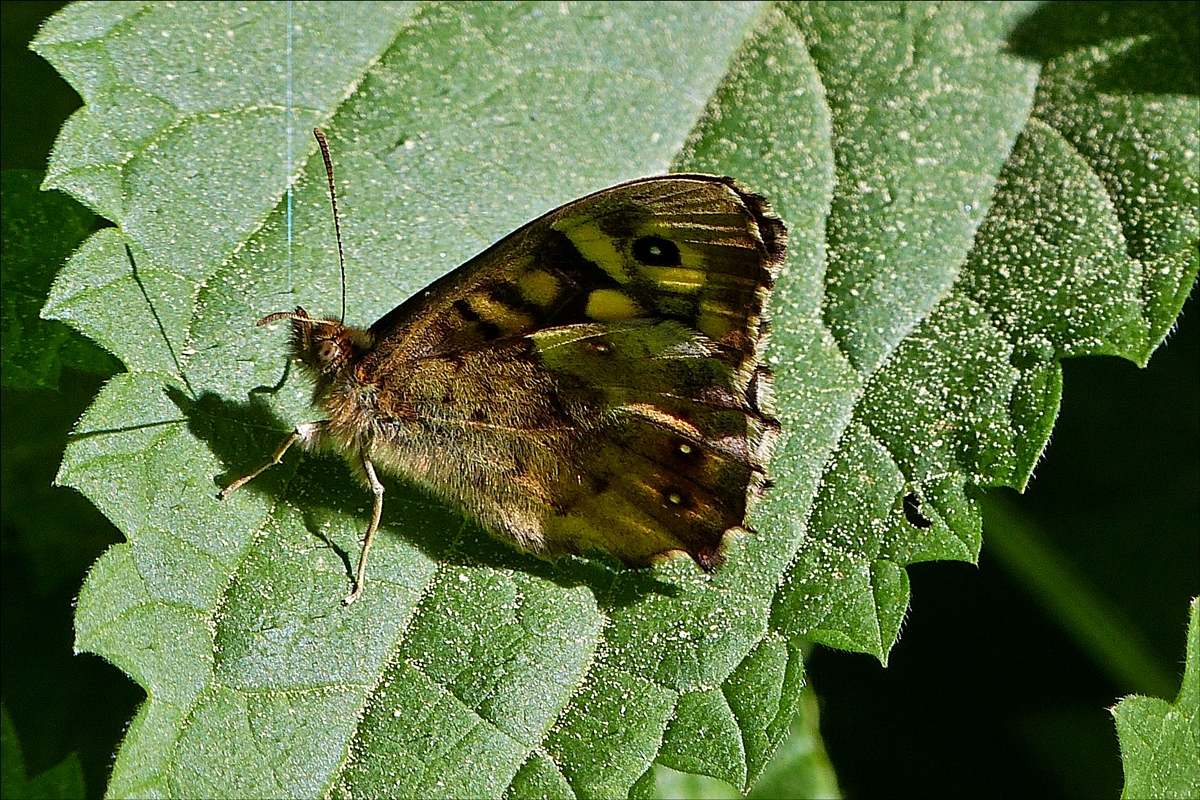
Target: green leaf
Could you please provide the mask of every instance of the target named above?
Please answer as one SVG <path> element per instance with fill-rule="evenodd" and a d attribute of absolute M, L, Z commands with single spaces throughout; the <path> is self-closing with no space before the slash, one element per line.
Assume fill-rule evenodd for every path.
<path fill-rule="evenodd" d="M 114 765 L 110 795 L 649 795 L 656 779 L 652 763 L 706 773 L 744 790 L 755 783 L 794 719 L 804 681 L 800 637 L 887 657 L 908 605 L 907 563 L 979 554 L 978 488 L 1024 484 L 1052 429 L 1065 355 L 1112 352 L 1142 363 L 1169 327 L 1196 274 L 1196 113 L 1181 89 L 1125 98 L 1124 118 L 1098 134 L 1110 147 L 1086 149 L 1064 122 L 1110 96 L 1097 89 L 1100 47 L 1055 57 L 1044 71 L 1005 42 L 1023 6 L 654 4 L 74 6 L 50 21 L 34 44 L 78 89 L 87 103 L 64 127 L 46 179 L 117 223 L 89 239 L 57 279 L 44 312 L 84 332 L 127 364 L 81 420 L 58 479 L 86 494 L 129 538 L 94 565 L 76 612 L 77 646 L 116 663 L 148 690 Z M 311 418 L 306 386 L 285 377 L 282 334 L 252 321 L 300 302 L 317 313 L 335 313 L 340 290 L 322 166 L 304 132 L 316 123 L 328 129 L 339 173 L 350 322 L 367 323 L 520 224 L 587 191 L 670 168 L 728 173 L 769 198 L 790 227 L 789 259 L 773 300 L 771 361 L 785 436 L 771 465 L 775 486 L 721 572 L 709 578 L 678 559 L 646 573 L 614 569 L 602 560 L 547 563 L 514 552 L 412 487 L 391 481 L 365 599 L 342 606 L 369 499 L 338 461 L 290 458 L 220 504 L 215 489 L 260 462 L 294 424 Z"/>
<path fill-rule="evenodd" d="M 85 791 L 82 769 L 77 755 L 72 753 L 55 766 L 32 779 L 27 778 L 22 748 L 6 706 L 0 706 L 0 781 L 0 794 L 11 800 L 24 800 L 28 797 L 35 800 L 82 799 Z"/>
<path fill-rule="evenodd" d="M 57 388 L 62 366 L 105 375 L 120 372 L 120 365 L 110 356 L 60 322 L 38 319 L 38 313 L 45 301 L 54 275 L 67 257 L 93 229 L 96 217 L 76 202 L 59 192 L 39 192 L 42 174 L 23 170 L 3 170 L 0 194 L 4 208 L 0 253 L 0 295 L 3 299 L 0 321 L 4 343 L 0 365 L 1 382 L 7 388 Z"/>
<path fill-rule="evenodd" d="M 814 691 L 806 687 L 801 694 L 800 709 L 794 718 L 786 736 L 768 765 L 758 778 L 748 797 L 766 800 L 770 798 L 810 797 L 833 798 L 840 797 L 836 777 L 821 742 L 818 724 L 818 702 Z M 742 797 L 743 793 L 724 782 L 698 774 L 687 774 L 661 765 L 657 770 L 657 796 L 729 800 Z"/>
<path fill-rule="evenodd" d="M 816 58 L 842 57 L 821 72 L 850 83 L 834 108 L 834 130 L 855 131 L 852 141 L 834 148 L 847 163 L 831 208 L 825 318 L 835 336 L 846 330 L 843 347 L 864 381 L 809 518 L 809 540 L 786 577 L 773 617 L 782 630 L 837 646 L 885 655 L 898 631 L 908 599 L 907 576 L 897 565 L 936 558 L 975 559 L 981 543 L 975 486 L 1004 485 L 1023 488 L 1049 436 L 1061 395 L 1061 358 L 1084 354 L 1117 354 L 1142 364 L 1174 320 L 1196 276 L 1198 116 L 1187 79 L 1176 80 L 1177 95 L 1113 96 L 1101 90 L 1112 77 L 1106 53 L 1128 50 L 1129 42 L 1115 35 L 1103 48 L 1075 50 L 1054 61 L 1038 81 L 1032 119 L 1014 84 L 1037 77 L 1025 63 L 997 52 L 992 64 L 974 42 L 954 48 L 955 24 L 1002 25 L 979 7 L 870 6 L 866 9 L 840 6 L 806 17 L 813 7 L 787 7 L 806 24 L 806 40 Z M 1071 117 L 1064 94 L 1081 115 L 1102 106 L 1119 120 L 1088 134 L 1064 129 L 1060 117 Z M 859 69 L 873 77 L 878 48 L 895 55 L 903 69 L 878 69 L 890 90 L 862 99 Z M 864 45 L 839 33 L 852 27 L 862 13 L 896 37 Z M 919 529 L 906 518 L 906 498 L 930 525 Z M 936 64 L 924 59 L 930 41 L 945 43 Z M 1005 108 L 1025 126 L 1015 138 L 1016 126 L 994 116 Z M 1176 33 L 1160 20 L 1152 33 L 1171 40 Z"/>
<path fill-rule="evenodd" d="M 1121 797 L 1186 798 L 1200 796 L 1200 601 L 1194 598 L 1191 604 L 1187 636 L 1184 676 L 1178 696 L 1173 704 L 1157 698 L 1130 696 L 1123 698 L 1113 710 L 1125 773 L 1125 785 Z"/>

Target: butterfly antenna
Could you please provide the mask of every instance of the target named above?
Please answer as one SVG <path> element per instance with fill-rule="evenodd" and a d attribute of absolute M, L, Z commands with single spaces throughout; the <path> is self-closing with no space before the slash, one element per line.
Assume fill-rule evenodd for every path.
<path fill-rule="evenodd" d="M 333 167 L 329 149 L 325 136 L 319 128 L 314 128 L 313 133 L 318 142 L 326 169 L 334 221 L 341 277 L 341 321 L 344 325 L 346 300 L 346 274 L 338 209 Z"/>

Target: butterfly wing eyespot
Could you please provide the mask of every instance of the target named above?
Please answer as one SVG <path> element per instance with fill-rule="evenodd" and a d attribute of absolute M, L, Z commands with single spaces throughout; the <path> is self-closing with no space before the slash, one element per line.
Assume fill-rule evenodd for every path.
<path fill-rule="evenodd" d="M 645 265 L 662 267 L 669 266 L 677 266 L 681 264 L 679 248 L 672 242 L 659 236 L 644 236 L 633 241 L 631 253 L 635 260 Z"/>

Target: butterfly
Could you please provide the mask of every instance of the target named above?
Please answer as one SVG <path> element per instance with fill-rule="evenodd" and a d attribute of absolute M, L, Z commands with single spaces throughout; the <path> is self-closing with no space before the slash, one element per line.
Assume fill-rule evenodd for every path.
<path fill-rule="evenodd" d="M 384 494 L 379 471 L 400 475 L 466 511 L 497 537 L 542 557 L 604 551 L 632 568 L 685 552 L 706 573 L 721 566 L 729 536 L 748 531 L 745 514 L 768 487 L 766 463 L 780 427 L 770 410 L 770 372 L 762 362 L 766 338 L 765 311 L 786 251 L 786 228 L 764 200 L 730 178 L 701 174 L 676 174 L 622 183 L 568 203 L 523 226 L 404 302 L 366 329 L 296 310 L 267 315 L 258 324 L 291 321 L 290 355 L 314 383 L 313 403 L 323 418 L 298 425 L 263 466 L 220 491 L 222 499 L 281 459 L 293 444 L 339 452 L 375 497 L 349 605 L 365 588 L 367 555 L 380 524 Z M 337 223 L 332 166 L 323 135 L 316 131 L 326 164 Z"/>

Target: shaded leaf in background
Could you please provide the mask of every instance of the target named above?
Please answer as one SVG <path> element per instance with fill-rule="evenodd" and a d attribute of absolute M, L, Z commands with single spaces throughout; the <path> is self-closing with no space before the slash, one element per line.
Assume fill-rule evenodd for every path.
<path fill-rule="evenodd" d="M 4 206 L 2 259 L 3 345 L 2 367 L 5 395 L 3 488 L 0 497 L 7 526 L 5 545 L 28 557 L 35 572 L 38 595 L 48 594 L 62 578 L 63 563 L 85 568 L 109 540 L 86 535 L 90 526 L 80 524 L 79 512 L 94 513 L 76 494 L 63 509 L 49 497 L 64 490 L 52 488 L 54 466 L 64 442 L 49 434 L 55 427 L 48 418 L 71 402 L 45 392 L 33 404 L 10 390 L 58 390 L 64 366 L 72 385 L 63 387 L 63 395 L 74 395 L 80 384 L 89 386 L 121 370 L 118 361 L 61 322 L 37 318 L 55 272 L 95 227 L 96 217 L 64 194 L 39 190 L 43 173 L 18 170 L 3 170 L 0 191 Z M 24 432 L 31 429 L 38 432 L 31 437 Z"/>
<path fill-rule="evenodd" d="M 1 174 L 0 196 L 3 200 L 2 265 L 0 269 L 2 308 L 0 320 L 4 344 L 0 366 L 3 387 L 12 388 L 57 388 L 62 365 L 106 376 L 119 372 L 120 366 L 110 355 L 57 321 L 39 319 L 38 314 L 44 302 L 54 274 L 69 255 L 95 227 L 96 217 L 77 202 L 60 193 L 39 191 L 43 173 L 5 169 Z"/>
<path fill-rule="evenodd" d="M 1135 696 L 1124 697 L 1113 710 L 1125 769 L 1125 782 L 1122 798 L 1156 797 L 1183 798 L 1200 795 L 1200 601 L 1192 600 L 1186 638 L 1185 669 L 1181 687 L 1174 704 L 1158 698 Z"/>
<path fill-rule="evenodd" d="M 32 778 L 27 776 L 21 746 L 6 707 L 0 707 L 0 789 L 3 796 L 12 800 L 50 800 L 83 798 L 84 794 L 83 774 L 77 756 L 72 754 L 54 767 Z"/>

